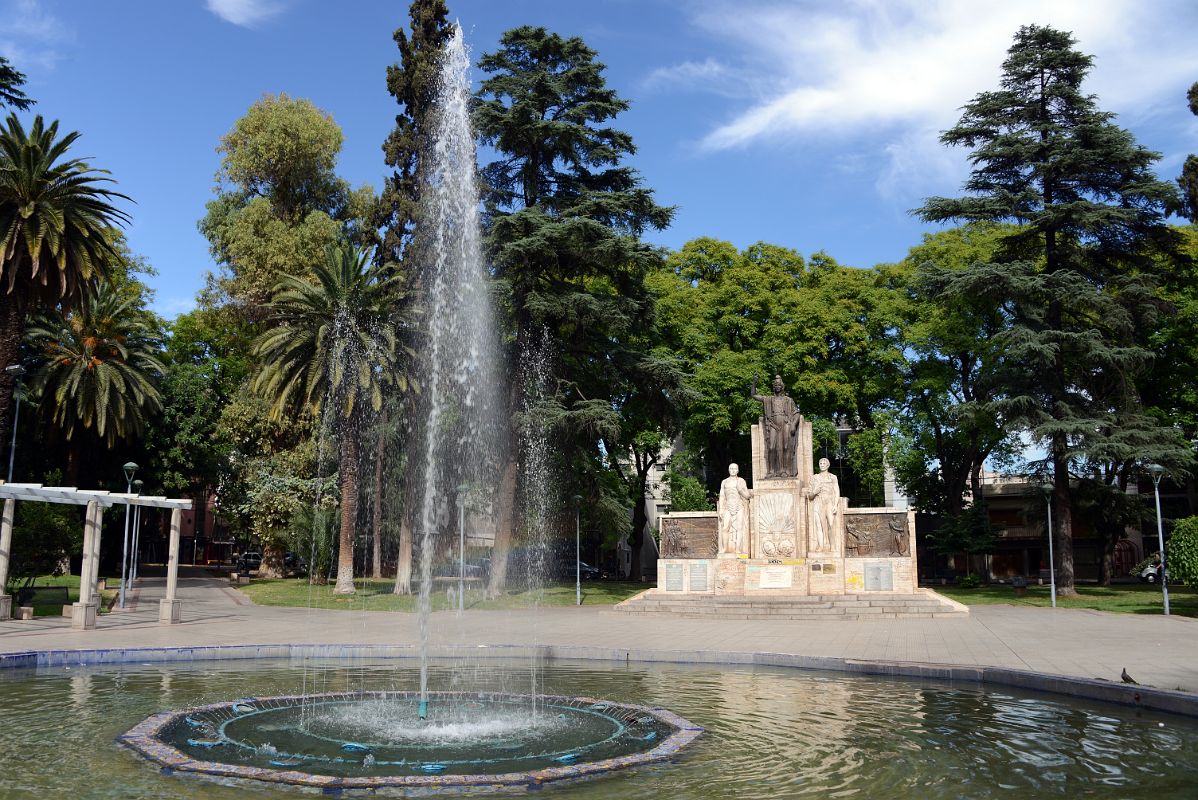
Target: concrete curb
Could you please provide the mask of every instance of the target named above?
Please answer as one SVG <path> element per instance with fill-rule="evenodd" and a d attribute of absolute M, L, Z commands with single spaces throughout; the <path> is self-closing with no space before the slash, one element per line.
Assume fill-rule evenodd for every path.
<path fill-rule="evenodd" d="M 995 667 L 888 661 L 873 661 L 779 653 L 742 651 L 627 649 L 570 645 L 483 645 L 475 646 L 431 646 L 430 657 L 441 658 L 470 654 L 476 658 L 523 658 L 724 665 L 744 665 L 829 671 L 1019 688 L 1172 713 L 1198 718 L 1198 695 L 1113 682 Z M 199 662 L 220 660 L 325 658 L 330 659 L 418 658 L 418 648 L 406 645 L 254 644 L 189 647 L 168 647 L 30 651 L 0 654 L 0 669 L 41 669 L 103 665 Z"/>

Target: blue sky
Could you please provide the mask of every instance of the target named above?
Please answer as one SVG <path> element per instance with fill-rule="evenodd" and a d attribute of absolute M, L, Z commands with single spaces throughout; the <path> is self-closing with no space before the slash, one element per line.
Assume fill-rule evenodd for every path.
<path fill-rule="evenodd" d="M 674 226 L 652 238 L 669 248 L 706 234 L 743 246 L 762 240 L 810 253 L 821 250 L 854 267 L 898 260 L 928 229 L 907 214 L 928 195 L 956 193 L 966 173 L 965 153 L 940 147 L 937 133 L 955 122 L 960 107 L 978 92 L 995 87 L 1005 51 L 1020 24 L 1049 24 L 1075 32 L 1080 49 L 1097 57 L 1088 87 L 1143 144 L 1164 154 L 1157 172 L 1172 179 L 1188 152 L 1198 152 L 1198 120 L 1185 107 L 1184 90 L 1198 78 L 1198 4 L 1184 0 L 1001 0 L 847 0 L 768 2 L 760 0 L 448 0 L 475 54 L 493 49 L 502 31 L 525 23 L 584 38 L 606 64 L 609 83 L 634 104 L 618 121 L 639 146 L 635 163 L 662 203 L 680 206 Z M 384 168 L 380 147 L 397 110 L 383 83 L 385 67 L 399 57 L 390 35 L 407 20 L 407 2 L 292 0 L 0 0 L 0 51 L 28 76 L 27 93 L 39 101 L 34 110 L 84 134 L 75 151 L 111 172 L 134 201 L 129 243 L 156 267 L 157 309 L 168 317 L 190 308 L 212 262 L 195 225 L 213 191 L 218 139 L 263 92 L 306 97 L 333 115 L 346 134 L 338 172 L 353 183 L 380 187 Z"/>

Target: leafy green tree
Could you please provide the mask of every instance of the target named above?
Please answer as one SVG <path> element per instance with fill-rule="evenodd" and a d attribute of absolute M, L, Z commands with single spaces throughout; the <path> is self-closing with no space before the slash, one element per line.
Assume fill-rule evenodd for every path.
<path fill-rule="evenodd" d="M 360 225 L 374 207 L 375 199 L 369 187 L 353 190 L 333 172 L 344 137 L 334 119 L 307 100 L 280 95 L 266 95 L 253 105 L 221 140 L 217 198 L 208 203 L 206 216 L 198 223 L 201 233 L 208 239 L 213 258 L 225 271 L 213 284 L 216 301 L 231 301 L 248 322 L 258 322 L 264 305 L 281 275 L 311 272 L 324 260 L 325 249 L 343 237 L 369 243 L 372 235 Z"/>
<path fill-rule="evenodd" d="M 481 56 L 478 67 L 489 76 L 481 83 L 473 119 L 476 134 L 499 155 L 482 170 L 488 188 L 485 199 L 486 247 L 510 314 L 514 365 L 546 334 L 550 352 L 557 353 L 549 401 L 574 451 L 562 455 L 567 462 L 596 464 L 604 460 L 598 444 L 600 431 L 615 434 L 620 430 L 619 411 L 611 396 L 638 373 L 648 374 L 647 355 L 635 339 L 652 317 L 652 301 L 645 287 L 645 275 L 661 261 L 656 249 L 639 240 L 645 229 L 666 227 L 674 210 L 657 205 L 635 169 L 621 163 L 636 151 L 630 136 L 606 124 L 629 106 L 607 85 L 596 53 L 579 38 L 564 38 L 543 28 L 526 26 L 505 32 L 498 51 Z M 513 427 L 509 459 L 502 471 L 496 545 L 489 590 L 495 594 L 505 587 L 507 553 L 515 530 L 518 436 Z M 508 406 L 512 414 L 525 408 L 526 381 L 513 381 Z M 599 494 L 608 483 L 595 477 L 591 487 Z M 609 505 L 600 494 L 590 498 L 594 507 Z"/>
<path fill-rule="evenodd" d="M 379 258 L 398 264 L 407 263 L 406 253 L 413 240 L 420 208 L 421 188 L 424 184 L 423 165 L 442 52 L 453 32 L 444 0 L 413 0 L 409 8 L 410 35 L 400 26 L 393 36 L 400 53 L 400 62 L 387 67 L 387 89 L 401 109 L 395 118 L 395 126 L 382 146 L 385 163 L 394 170 L 385 180 L 373 225 L 384 230 Z"/>
<path fill-rule="evenodd" d="M 747 433 L 762 411 L 747 391 L 755 375 L 780 375 L 805 416 L 843 417 L 865 428 L 874 427 L 874 415 L 890 404 L 901 386 L 903 347 L 897 337 L 901 327 L 903 297 L 883 271 L 846 268 L 822 252 L 807 260 L 793 250 L 759 242 L 740 253 L 729 243 L 701 237 L 669 255 L 664 268 L 649 277 L 657 298 L 656 310 L 666 345 L 681 359 L 695 397 L 688 407 L 685 433 L 688 447 L 702 455 L 713 492 L 730 460 L 748 464 Z"/>
<path fill-rule="evenodd" d="M 1058 582 L 1064 594 L 1074 594 L 1070 465 L 1078 456 L 1104 453 L 1103 460 L 1154 457 L 1170 435 L 1158 429 L 1148 442 L 1142 434 L 1149 429 L 1137 423 L 1136 450 L 1121 421 L 1137 413 L 1132 376 L 1145 367 L 1151 353 L 1135 341 L 1136 322 L 1150 296 L 1143 274 L 1149 245 L 1169 238 L 1162 211 L 1177 198 L 1172 186 L 1156 179 L 1150 168 L 1159 156 L 1139 146 L 1081 87 L 1093 59 L 1075 50 L 1072 35 L 1046 27 L 1026 26 L 1019 30 L 1005 60 L 1000 89 L 979 94 L 965 106 L 960 122 L 940 137 L 945 145 L 970 147 L 973 168 L 962 198 L 929 198 L 917 214 L 926 221 L 1005 222 L 1016 227 L 1000 240 L 1000 251 L 993 260 L 974 263 L 944 282 L 945 299 L 987 297 L 1003 313 L 1007 327 L 994 338 L 1003 349 L 1000 398 L 992 408 L 1046 447 L 1055 487 L 1053 500 Z"/>
<path fill-rule="evenodd" d="M 986 223 L 976 223 L 926 236 L 896 268 L 907 295 L 906 314 L 902 336 L 907 343 L 908 362 L 904 390 L 906 401 L 897 423 L 905 442 L 901 458 L 894 459 L 897 480 L 922 511 L 947 517 L 943 524 L 946 531 L 977 529 L 973 519 L 954 520 L 963 514 L 969 497 L 976 503 L 983 499 L 982 472 L 987 459 L 1008 460 L 1019 445 L 1015 433 L 993 409 L 999 388 L 996 376 L 1001 351 L 993 338 L 1006 326 L 1001 312 L 985 296 L 947 298 L 942 293 L 944 281 L 976 263 L 993 261 L 1003 236 L 1014 232 L 1010 229 Z"/>
<path fill-rule="evenodd" d="M 76 304 L 103 276 L 109 264 L 120 259 L 107 230 L 130 219 L 127 215 L 112 204 L 129 198 L 105 186 L 113 182 L 106 171 L 92 168 L 86 161 L 69 157 L 69 151 L 80 135 L 74 131 L 59 137 L 57 120 L 47 125 L 39 114 L 27 132 L 15 115 L 9 115 L 0 134 L 0 284 L 0 365 L 7 366 L 16 362 L 28 313 L 60 303 L 68 307 Z M 0 430 L 11 429 L 10 411 L 14 377 L 0 366 Z"/>
<path fill-rule="evenodd" d="M 1187 158 L 1183 166 L 1182 175 L 1177 179 L 1182 195 L 1182 213 L 1192 221 L 1198 223 L 1198 156 L 1191 154 Z M 1188 106 L 1192 114 L 1198 116 L 1198 82 L 1195 82 L 1189 89 L 1187 94 Z"/>
<path fill-rule="evenodd" d="M 1171 579 L 1179 580 L 1190 586 L 1198 586 L 1198 516 L 1191 516 L 1177 522 L 1171 534 L 1166 551 L 1166 566 Z"/>
<path fill-rule="evenodd" d="M 336 594 L 353 593 L 353 551 L 360 483 L 361 433 L 370 414 L 381 412 L 385 388 L 407 391 L 406 359 L 412 354 L 401 350 L 391 310 L 400 288 L 395 276 L 370 263 L 370 252 L 345 244 L 328 249 L 326 261 L 315 268 L 315 284 L 300 276 L 286 275 L 280 280 L 268 309 L 272 326 L 255 341 L 254 353 L 262 362 L 253 382 L 254 390 L 270 402 L 270 415 L 276 419 L 309 410 L 317 420 L 327 408 L 339 450 L 340 526 Z"/>
<path fill-rule="evenodd" d="M 7 58 L 0 56 L 0 105 L 7 105 L 20 110 L 28 110 L 35 102 L 26 95 L 20 87 L 26 83 L 26 76 L 12 66 Z"/>
<path fill-rule="evenodd" d="M 119 440 L 136 439 L 143 434 L 150 418 L 161 410 L 161 395 L 156 384 L 166 370 L 159 358 L 162 342 L 151 316 L 112 284 L 104 283 L 86 294 L 78 308 L 67 313 L 57 309 L 36 317 L 25 334 L 30 344 L 40 355 L 42 364 L 31 380 L 31 391 L 38 399 L 42 411 L 73 445 L 67 467 L 68 479 L 76 479 L 80 456 L 79 440 L 84 432 L 94 433 L 109 449 Z"/>

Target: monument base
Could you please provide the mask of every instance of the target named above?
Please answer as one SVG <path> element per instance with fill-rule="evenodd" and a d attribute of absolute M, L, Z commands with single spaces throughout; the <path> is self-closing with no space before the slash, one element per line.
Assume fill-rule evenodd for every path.
<path fill-rule="evenodd" d="M 72 605 L 72 618 L 71 627 L 75 630 L 90 630 L 96 628 L 97 606 L 90 603 L 85 603 L 77 602 Z"/>
<path fill-rule="evenodd" d="M 6 620 L 11 617 L 12 603 L 12 597 L 9 595 L 0 595 L 0 620 Z"/>
<path fill-rule="evenodd" d="M 180 608 L 181 601 L 162 599 L 159 604 L 159 623 L 168 625 L 173 624 L 178 624 L 181 620 Z"/>
<path fill-rule="evenodd" d="M 659 559 L 657 591 L 672 594 L 700 594 L 762 596 L 822 596 L 868 594 L 875 592 L 910 594 L 916 592 L 917 584 L 913 561 L 906 557 L 874 558 L 813 555 L 807 558 L 789 559 L 754 559 L 736 558 L 700 559 Z"/>

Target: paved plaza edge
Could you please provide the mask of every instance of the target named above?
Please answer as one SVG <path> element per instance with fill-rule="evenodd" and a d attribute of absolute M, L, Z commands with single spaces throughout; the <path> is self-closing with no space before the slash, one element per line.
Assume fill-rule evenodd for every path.
<path fill-rule="evenodd" d="M 442 656 L 467 649 L 490 656 L 738 664 L 832 670 L 1013 686 L 1198 715 L 1198 619 L 997 605 L 973 607 L 968 618 L 837 621 L 795 621 L 679 619 L 663 614 L 624 615 L 604 606 L 546 607 L 537 610 L 434 612 L 433 652 Z M 419 632 L 415 613 L 256 606 L 242 593 L 213 578 L 180 579 L 183 621 L 176 625 L 158 625 L 157 606 L 162 580 L 146 579 L 134 593 L 132 609 L 102 616 L 95 631 L 71 631 L 68 620 L 48 617 L 0 622 L 0 667 L 46 667 L 81 664 L 238 658 L 357 657 L 414 657 Z M 1141 685 L 1119 682 L 1125 668 Z"/>

